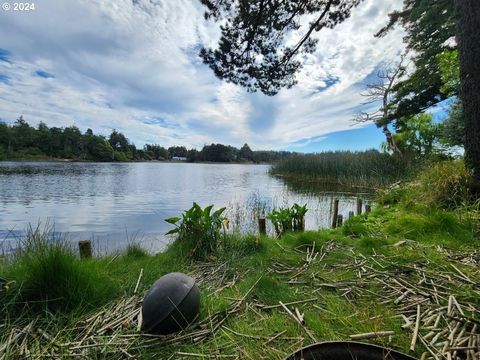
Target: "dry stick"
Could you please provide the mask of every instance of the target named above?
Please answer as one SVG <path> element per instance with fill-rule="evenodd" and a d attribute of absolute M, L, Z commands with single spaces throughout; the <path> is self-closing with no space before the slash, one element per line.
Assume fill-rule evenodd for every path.
<path fill-rule="evenodd" d="M 142 267 L 138 278 L 136 284 L 134 291 L 134 294 L 136 294 L 138 290 L 140 283 L 140 282 L 142 278 L 144 269 Z"/>
<path fill-rule="evenodd" d="M 459 269 L 453 264 L 450 264 L 453 268 L 454 269 L 459 273 L 464 280 L 470 283 L 475 285 L 476 283 L 470 279 Z"/>
<path fill-rule="evenodd" d="M 137 318 L 137 329 L 136 327 L 137 332 L 140 332 L 141 329 L 143 324 L 143 318 L 142 311 L 139 311 L 139 314 Z"/>
<path fill-rule="evenodd" d="M 425 340 L 424 341 L 422 337 L 420 334 L 419 338 L 425 347 L 436 360 L 439 360 L 439 358 L 433 351 Z"/>
<path fill-rule="evenodd" d="M 295 307 L 295 313 L 297 317 L 303 325 L 305 323 L 304 319 L 304 315 L 303 313 L 301 314 L 298 309 L 298 308 Z"/>
<path fill-rule="evenodd" d="M 9 346 L 14 344 L 23 336 L 27 334 L 33 326 L 35 322 L 35 320 L 32 320 L 29 324 L 22 329 L 22 330 L 12 337 L 10 337 L 9 341 L 3 345 L 0 349 L 0 353 L 3 352 L 8 349 Z"/>
<path fill-rule="evenodd" d="M 283 330 L 283 331 L 272 337 L 263 344 L 266 345 L 271 342 L 273 341 L 282 335 L 286 333 L 286 330 Z"/>
<path fill-rule="evenodd" d="M 317 298 L 311 298 L 309 299 L 303 300 L 286 303 L 283 304 L 286 305 L 286 306 L 299 304 L 314 301 L 319 299 Z M 275 308 L 283 306 L 279 304 L 278 305 L 260 306 L 262 310 L 265 309 L 270 309 Z"/>
<path fill-rule="evenodd" d="M 207 358 L 211 355 L 207 355 L 195 353 L 180 352 L 176 352 L 176 355 L 187 356 L 194 357 Z"/>
<path fill-rule="evenodd" d="M 419 328 L 420 322 L 420 305 L 417 305 L 417 310 L 416 321 L 414 330 L 411 343 L 410 348 L 411 351 L 415 351 L 415 347 L 418 335 Z"/>
<path fill-rule="evenodd" d="M 233 330 L 224 325 L 222 325 L 221 328 L 230 332 L 236 335 L 249 338 L 260 340 L 260 339 L 264 339 L 265 337 L 254 335 L 244 334 Z"/>
<path fill-rule="evenodd" d="M 365 333 L 350 335 L 350 339 L 355 340 L 365 339 L 369 338 L 378 337 L 383 337 L 388 336 L 395 335 L 395 332 L 393 331 L 381 331 L 377 332 L 373 332 Z"/>
<path fill-rule="evenodd" d="M 301 320 L 296 317 L 280 300 L 279 303 L 287 313 L 289 315 L 304 329 L 307 334 L 314 342 L 318 342 L 318 341 L 308 329 L 302 324 Z"/>
<path fill-rule="evenodd" d="M 465 316 L 465 315 L 459 304 L 454 296 L 452 294 L 452 299 L 453 303 L 456 307 L 461 315 L 464 316 Z"/>

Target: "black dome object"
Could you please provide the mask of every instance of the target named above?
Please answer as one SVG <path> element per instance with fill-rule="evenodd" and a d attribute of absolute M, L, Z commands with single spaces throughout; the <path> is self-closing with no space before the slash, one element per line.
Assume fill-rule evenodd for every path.
<path fill-rule="evenodd" d="M 374 345 L 356 342 L 346 342 L 339 341 L 335 342 L 326 342 L 314 344 L 303 348 L 286 358 L 285 360 L 340 360 L 350 360 L 354 359 L 359 360 L 415 360 L 415 358 L 389 349 Z"/>
<path fill-rule="evenodd" d="M 182 273 L 169 273 L 159 278 L 153 285 L 145 296 L 143 301 L 142 308 L 143 330 L 150 333 L 161 334 L 168 334 L 180 330 L 188 325 L 198 315 L 200 304 L 200 293 L 194 279 Z"/>

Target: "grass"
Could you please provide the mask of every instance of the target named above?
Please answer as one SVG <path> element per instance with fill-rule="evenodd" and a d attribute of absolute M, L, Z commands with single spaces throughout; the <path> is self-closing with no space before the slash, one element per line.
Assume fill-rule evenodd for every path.
<path fill-rule="evenodd" d="M 479 234 L 478 211 L 475 207 L 464 206 L 453 209 L 440 202 L 433 205 L 421 178 L 417 184 L 407 184 L 390 188 L 381 194 L 379 205 L 370 214 L 352 217 L 341 228 L 285 234 L 281 239 L 252 235 L 229 235 L 208 263 L 189 260 L 190 247 L 175 241 L 163 254 L 149 255 L 133 243 L 122 255 L 82 261 L 63 243 L 52 242 L 43 232 L 32 231 L 27 246 L 14 258 L 0 265 L 0 274 L 8 279 L 16 279 L 16 284 L 7 292 L 0 292 L 1 319 L 0 344 L 10 342 L 13 336 L 32 324 L 35 329 L 10 346 L 10 356 L 15 359 L 23 345 L 35 353 L 50 349 L 64 352 L 63 358 L 69 358 L 69 352 L 81 353 L 89 359 L 126 358 L 124 351 L 138 359 L 190 359 L 193 354 L 215 358 L 215 353 L 245 359 L 282 359 L 295 350 L 313 342 L 309 334 L 286 313 L 278 304 L 311 299 L 315 300 L 288 306 L 293 311 L 295 306 L 304 315 L 305 326 L 314 338 L 320 341 L 349 339 L 352 334 L 390 330 L 395 332 L 395 336 L 369 339 L 367 341 L 408 352 L 411 340 L 411 329 L 403 329 L 398 305 L 388 298 L 387 290 L 367 276 L 371 268 L 396 278 L 401 276 L 416 284 L 419 280 L 411 269 L 418 268 L 427 276 L 440 279 L 439 274 L 449 274 L 457 283 L 446 290 L 461 303 L 468 302 L 480 307 L 480 294 L 474 285 L 462 282 L 452 264 L 478 284 L 480 280 L 477 264 L 459 261 L 477 255 Z M 201 291 L 201 305 L 200 320 L 207 320 L 215 313 L 224 314 L 235 300 L 245 298 L 238 310 L 230 315 L 222 325 L 199 343 L 188 339 L 175 344 L 168 344 L 166 340 L 137 337 L 136 322 L 124 320 L 104 335 L 95 337 L 96 345 L 86 336 L 83 344 L 91 344 L 82 350 L 72 350 L 90 327 L 84 322 L 103 309 L 112 309 L 132 298 L 139 300 L 158 277 L 172 271 L 181 271 L 196 277 Z M 419 342 L 413 355 L 419 357 L 427 349 Z M 133 294 L 142 268 L 143 272 L 138 294 Z M 315 259 L 307 261 L 312 252 L 320 253 Z M 324 284 L 345 284 L 338 289 Z M 56 303 L 55 298 L 70 299 L 66 302 Z M 344 287 L 352 288 L 351 294 L 345 295 Z M 118 316 L 125 314 L 120 310 L 111 312 Z M 364 267 L 367 275 L 358 277 Z"/>
<path fill-rule="evenodd" d="M 9 279 L 15 279 L 19 290 L 18 298 L 19 304 L 34 308 L 48 309 L 50 311 L 69 311 L 80 308 L 92 308 L 97 305 L 107 302 L 115 292 L 114 282 L 110 279 L 105 271 L 97 263 L 80 261 L 64 240 L 51 238 L 49 229 L 37 228 L 28 228 L 26 239 L 21 246 L 21 250 L 16 253 L 13 260 L 7 266 L 2 268 L 2 274 Z"/>
<path fill-rule="evenodd" d="M 405 163 L 397 157 L 385 153 L 381 153 L 375 150 L 370 150 L 359 152 L 341 151 L 312 154 L 296 154 L 286 158 L 277 163 L 272 166 L 271 173 L 275 175 L 279 175 L 287 178 L 291 177 L 297 179 L 302 178 L 306 181 L 322 182 L 324 186 L 330 185 L 334 191 L 338 185 L 342 185 L 344 191 L 346 186 L 354 189 L 356 187 L 376 188 L 396 181 L 411 175 L 412 170 L 412 166 Z"/>
<path fill-rule="evenodd" d="M 123 255 L 124 257 L 134 259 L 138 259 L 143 258 L 149 255 L 147 251 L 140 246 L 141 245 L 134 243 L 130 243 L 127 247 Z"/>

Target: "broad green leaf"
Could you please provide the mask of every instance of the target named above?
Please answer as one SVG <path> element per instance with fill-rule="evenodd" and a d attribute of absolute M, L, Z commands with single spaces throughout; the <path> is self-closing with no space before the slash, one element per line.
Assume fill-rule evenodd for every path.
<path fill-rule="evenodd" d="M 171 224 L 175 224 L 180 220 L 182 219 L 178 217 L 173 217 L 165 219 L 165 221 Z"/>
<path fill-rule="evenodd" d="M 211 210 L 213 207 L 213 205 L 210 205 L 206 207 L 203 211 L 204 215 L 210 215 Z"/>
<path fill-rule="evenodd" d="M 221 208 L 215 211 L 212 216 L 215 217 L 220 217 L 220 215 L 227 209 L 224 207 L 222 208 Z"/>

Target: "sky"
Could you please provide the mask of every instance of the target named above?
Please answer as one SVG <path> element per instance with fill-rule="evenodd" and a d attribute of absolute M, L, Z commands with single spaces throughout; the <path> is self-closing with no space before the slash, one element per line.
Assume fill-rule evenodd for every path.
<path fill-rule="evenodd" d="M 123 132 L 138 148 L 147 143 L 156 143 L 165 146 L 181 145 L 200 149 L 204 144 L 221 143 L 240 147 L 247 142 L 253 150 L 266 149 L 312 152 L 331 150 L 360 150 L 378 147 L 384 140 L 381 131 L 371 124 L 356 124 L 352 120 L 356 113 L 366 109 L 361 93 L 367 82 L 371 82 L 381 64 L 396 62 L 403 49 L 403 31 L 400 27 L 379 40 L 372 35 L 387 22 L 389 12 L 402 7 L 402 0 L 377 1 L 366 0 L 354 9 L 350 18 L 333 29 L 325 29 L 315 34 L 319 41 L 316 53 L 306 56 L 296 86 L 271 97 L 258 93 L 248 93 L 241 87 L 217 79 L 197 55 L 201 46 L 215 46 L 219 37 L 218 25 L 203 19 L 204 9 L 199 0 L 41 0 L 35 3 L 35 10 L 27 12 L 0 11 L 0 120 L 10 123 L 21 115 L 33 126 L 42 120 L 49 126 L 78 126 L 82 132 L 91 127 L 95 133 L 107 135 L 114 129 Z"/>

